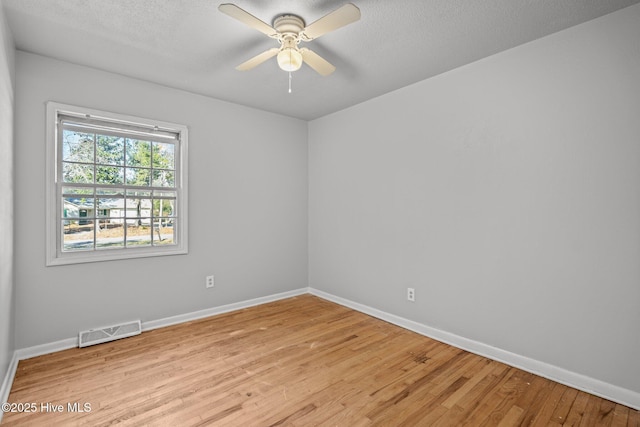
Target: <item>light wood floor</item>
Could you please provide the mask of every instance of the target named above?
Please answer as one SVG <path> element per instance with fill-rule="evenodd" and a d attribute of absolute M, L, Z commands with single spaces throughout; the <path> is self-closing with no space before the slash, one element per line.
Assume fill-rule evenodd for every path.
<path fill-rule="evenodd" d="M 84 425 L 99 426 L 115 424 L 184 426 L 207 425 L 242 426 L 418 426 L 510 426 L 519 425 L 640 426 L 639 412 L 488 359 L 449 346 L 310 295 L 305 295 L 206 319 L 146 332 L 138 336 L 82 349 L 73 349 L 21 361 L 9 398 L 10 403 L 36 403 L 36 413 L 6 413 L 2 425 Z M 68 404 L 90 404 L 91 412 L 69 412 Z M 54 405 L 63 405 L 63 412 L 52 412 Z"/>

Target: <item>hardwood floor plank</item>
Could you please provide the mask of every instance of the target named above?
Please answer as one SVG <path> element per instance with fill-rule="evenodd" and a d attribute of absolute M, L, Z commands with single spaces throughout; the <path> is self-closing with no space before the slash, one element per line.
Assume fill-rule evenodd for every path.
<path fill-rule="evenodd" d="M 484 398 L 487 394 L 487 390 L 491 390 L 496 385 L 504 378 L 510 368 L 503 363 L 491 361 L 493 368 L 488 375 L 483 378 L 464 396 L 457 402 L 457 405 L 467 409 L 467 410 L 473 412 L 482 403 Z"/>
<path fill-rule="evenodd" d="M 600 400 L 597 396 L 589 395 L 587 399 L 587 404 L 583 415 L 580 422 L 580 427 L 591 427 L 596 425 L 598 418 Z"/>
<path fill-rule="evenodd" d="M 568 387 L 566 387 L 562 396 L 560 400 L 556 406 L 550 418 L 550 423 L 555 423 L 559 425 L 562 425 L 566 419 L 572 405 L 575 400 L 578 393 L 578 390 Z"/>
<path fill-rule="evenodd" d="M 629 408 L 619 404 L 616 404 L 614 409 L 613 414 L 611 425 L 613 427 L 625 427 L 627 424 L 628 416 L 629 412 Z"/>
<path fill-rule="evenodd" d="M 598 418 L 596 422 L 596 426 L 610 426 L 613 422 L 614 417 L 614 413 L 616 405 L 615 403 L 605 399 L 600 399 L 600 407 L 598 415 Z"/>
<path fill-rule="evenodd" d="M 494 367 L 488 359 L 484 364 L 484 367 L 478 372 L 474 372 L 470 374 L 468 379 L 462 387 L 461 387 L 441 404 L 443 406 L 450 409 L 455 405 L 472 389 L 482 380 L 494 370 Z"/>
<path fill-rule="evenodd" d="M 534 375 L 514 368 L 509 368 L 504 378 L 493 388 L 488 388 L 478 407 L 467 419 L 464 425 L 469 426 L 493 426 L 497 425 L 520 397 L 528 385 Z"/>
<path fill-rule="evenodd" d="M 640 411 L 630 409 L 628 415 L 628 419 L 627 426 L 630 427 L 640 427 Z"/>
<path fill-rule="evenodd" d="M 509 427 L 519 425 L 521 424 L 520 421 L 523 415 L 524 410 L 520 407 L 513 405 L 506 414 L 500 421 L 497 426 L 500 427 Z"/>
<path fill-rule="evenodd" d="M 524 412 L 521 419 L 522 425 L 530 425 L 543 404 L 546 397 L 551 391 L 555 384 L 541 377 L 534 377 L 527 389 L 516 402 L 516 406 L 523 408 Z"/>
<path fill-rule="evenodd" d="M 558 404 L 559 404 L 567 387 L 561 384 L 555 383 L 550 393 L 548 393 L 538 412 L 535 415 L 531 424 L 534 427 L 541 427 L 548 426 L 552 421 L 553 423 L 552 417 Z"/>
<path fill-rule="evenodd" d="M 304 295 L 151 331 L 122 340 L 80 349 L 72 349 L 20 361 L 8 402 L 36 402 L 38 410 L 32 413 L 6 413 L 1 426 L 34 425 L 105 426 L 116 424 L 135 426 L 217 426 L 419 426 L 576 425 L 638 426 L 640 417 L 636 411 L 436 341 L 311 295 Z M 81 412 L 68 410 L 81 407 L 85 403 L 90 404 L 91 411 Z M 61 405 L 63 410 L 52 412 L 44 409 Z"/>
<path fill-rule="evenodd" d="M 565 422 L 563 425 L 573 426 L 577 426 L 581 424 L 580 423 L 585 412 L 589 398 L 589 395 L 583 392 L 578 391 L 578 392 L 570 409 Z"/>

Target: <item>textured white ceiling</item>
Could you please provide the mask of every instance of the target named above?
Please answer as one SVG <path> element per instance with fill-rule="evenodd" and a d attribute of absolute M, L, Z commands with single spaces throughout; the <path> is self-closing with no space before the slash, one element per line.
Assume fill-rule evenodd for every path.
<path fill-rule="evenodd" d="M 278 68 L 274 58 L 250 71 L 236 71 L 235 66 L 265 50 L 277 46 L 277 42 L 217 11 L 219 3 L 232 2 L 269 24 L 278 14 L 289 13 L 299 15 L 310 23 L 344 4 L 345 0 L 142 0 L 1 0 L 18 49 L 137 78 L 253 107 L 307 120 L 314 119 L 493 54 L 612 12 L 640 1 L 632 0 L 351 0 L 361 9 L 361 20 L 306 44 L 338 68 L 331 76 L 322 77 L 306 66 L 293 74 L 293 93 L 287 93 L 288 75 Z"/>

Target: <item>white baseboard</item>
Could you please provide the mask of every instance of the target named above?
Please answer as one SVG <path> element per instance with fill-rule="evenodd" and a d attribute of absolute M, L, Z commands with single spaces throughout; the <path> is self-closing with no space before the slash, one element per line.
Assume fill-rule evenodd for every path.
<path fill-rule="evenodd" d="M 204 318 L 267 303 L 308 293 L 308 288 L 301 288 L 296 290 L 284 292 L 267 296 L 211 308 L 183 314 L 150 321 L 142 322 L 142 332 Z M 34 346 L 22 349 L 16 350 L 18 361 L 72 348 L 78 347 L 78 336 L 53 342 Z"/>
<path fill-rule="evenodd" d="M 50 343 L 47 343 L 26 348 L 15 350 L 18 356 L 18 360 L 23 360 L 47 354 L 78 347 L 78 337 L 68 338 Z"/>
<path fill-rule="evenodd" d="M 17 368 L 19 360 L 16 351 L 14 353 L 8 367 L 7 371 L 0 388 L 0 404 L 8 403 L 8 399 L 13 381 Z M 4 412 L 0 410 L 0 421 L 1 423 Z"/>
<path fill-rule="evenodd" d="M 308 288 L 301 288 L 296 290 L 275 294 L 267 296 L 211 308 L 198 311 L 142 323 L 142 332 L 146 331 L 204 318 L 267 303 L 284 299 L 308 293 Z"/>
<path fill-rule="evenodd" d="M 309 293 L 366 314 L 453 346 L 506 364 L 560 383 L 621 404 L 640 410 L 640 393 L 580 374 L 498 348 L 419 323 L 358 303 L 309 287 Z"/>
<path fill-rule="evenodd" d="M 350 308 L 461 349 L 507 364 L 560 383 L 636 409 L 640 411 L 640 393 L 539 361 L 466 338 L 419 323 L 312 288 L 301 288 L 295 290 L 198 311 L 142 323 L 142 331 L 146 331 L 221 314 L 296 296 L 308 293 Z M 71 348 L 78 347 L 78 336 L 54 342 L 16 350 L 11 361 L 0 390 L 0 404 L 7 401 L 19 361 L 38 356 Z"/>

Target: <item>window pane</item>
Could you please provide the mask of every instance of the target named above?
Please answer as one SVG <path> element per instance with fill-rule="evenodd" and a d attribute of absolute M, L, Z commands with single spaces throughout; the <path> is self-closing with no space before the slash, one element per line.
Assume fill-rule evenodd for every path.
<path fill-rule="evenodd" d="M 155 187 L 175 187 L 174 175 L 174 171 L 162 170 L 153 170 L 153 180 L 152 185 Z"/>
<path fill-rule="evenodd" d="M 97 203 L 98 217 L 116 218 L 120 218 L 124 217 L 124 198 L 98 198 Z"/>
<path fill-rule="evenodd" d="M 93 195 L 93 188 L 77 187 L 68 187 L 64 186 L 62 190 L 63 195 Z"/>
<path fill-rule="evenodd" d="M 96 166 L 96 183 L 103 184 L 122 185 L 124 178 L 124 168 L 119 167 L 107 166 Z"/>
<path fill-rule="evenodd" d="M 151 171 L 150 169 L 132 168 L 126 168 L 126 185 L 146 186 L 150 186 L 150 177 Z"/>
<path fill-rule="evenodd" d="M 63 198 L 62 211 L 62 217 L 65 218 L 79 218 L 79 208 L 74 204 L 66 199 Z"/>
<path fill-rule="evenodd" d="M 99 195 L 103 195 L 107 196 L 111 195 L 116 196 L 114 195 L 119 195 L 123 196 L 124 194 L 124 188 L 97 188 L 96 190 L 96 194 Z"/>
<path fill-rule="evenodd" d="M 94 183 L 94 166 L 85 164 L 73 163 L 68 163 L 64 162 L 62 168 L 63 178 L 63 182 L 74 183 Z"/>
<path fill-rule="evenodd" d="M 82 222 L 84 218 L 92 218 L 94 215 L 94 198 L 89 198 L 64 197 L 62 200 L 62 216 L 65 218 L 80 218 Z"/>
<path fill-rule="evenodd" d="M 174 215 L 175 199 L 153 199 L 153 218 L 164 217 L 170 217 Z"/>
<path fill-rule="evenodd" d="M 142 224 L 140 217 L 145 217 L 149 218 L 151 215 L 151 208 L 152 204 L 150 199 L 136 198 L 127 197 L 126 202 L 126 210 L 125 214 L 127 218 L 138 218 L 137 224 L 140 225 Z M 127 223 L 131 223 L 128 220 Z"/>
<path fill-rule="evenodd" d="M 111 220 L 107 219 L 108 220 L 98 220 L 99 227 L 96 234 L 96 248 L 120 248 L 124 247 L 124 231 L 122 223 L 114 224 Z"/>
<path fill-rule="evenodd" d="M 62 251 L 71 251 L 92 250 L 94 246 L 93 221 L 82 221 L 78 220 L 70 221 L 62 221 L 63 238 Z"/>
<path fill-rule="evenodd" d="M 128 189 L 125 194 L 129 197 L 148 198 L 152 195 L 152 191 L 148 190 L 136 189 Z"/>
<path fill-rule="evenodd" d="M 126 245 L 129 247 L 134 247 L 151 246 L 151 236 L 152 228 L 150 225 L 150 218 L 143 218 L 138 222 L 141 224 L 134 224 L 127 221 L 127 226 Z"/>
<path fill-rule="evenodd" d="M 165 143 L 153 142 L 153 162 L 152 164 L 154 168 L 169 169 L 175 169 L 174 152 L 175 148 L 174 144 L 169 143 Z"/>
<path fill-rule="evenodd" d="M 154 190 L 153 193 L 154 197 L 163 197 L 176 199 L 177 197 L 177 193 L 176 191 L 166 190 Z"/>
<path fill-rule="evenodd" d="M 174 235 L 174 218 L 163 217 L 155 219 L 154 230 L 154 238 L 153 242 L 154 246 L 175 244 Z"/>
<path fill-rule="evenodd" d="M 124 138 L 120 137 L 101 135 L 97 135 L 96 146 L 96 163 L 108 165 L 117 165 L 121 166 L 124 165 Z"/>
<path fill-rule="evenodd" d="M 93 134 L 83 133 L 67 130 L 63 130 L 62 159 L 64 161 L 80 162 L 89 163 L 93 163 L 94 159 L 94 147 Z"/>
<path fill-rule="evenodd" d="M 147 167 L 151 167 L 151 146 L 150 142 L 137 140 L 127 139 L 126 142 L 126 166 Z"/>

